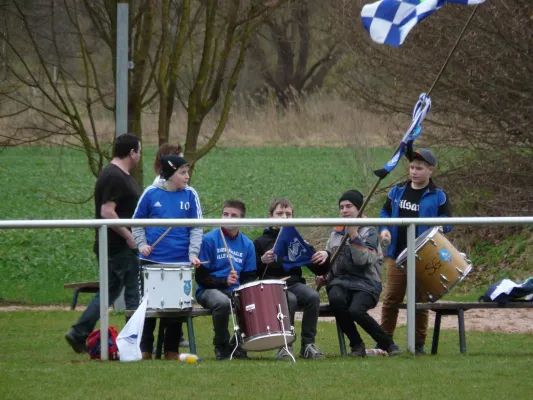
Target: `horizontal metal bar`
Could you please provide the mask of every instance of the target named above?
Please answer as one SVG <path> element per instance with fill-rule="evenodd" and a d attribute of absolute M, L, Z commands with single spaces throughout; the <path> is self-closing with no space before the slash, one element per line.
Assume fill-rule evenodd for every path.
<path fill-rule="evenodd" d="M 140 227 L 163 226 L 210 227 L 227 226 L 255 227 L 278 226 L 370 226 L 385 225 L 406 226 L 410 224 L 431 226 L 452 225 L 520 225 L 533 224 L 533 217 L 465 217 L 443 218 L 370 218 L 359 219 L 355 218 L 308 218 L 276 219 L 272 218 L 214 219 L 90 219 L 68 220 L 0 220 L 0 229 L 56 228 L 97 228 L 103 225 L 110 227 L 124 226 L 128 227 L 133 226 Z"/>

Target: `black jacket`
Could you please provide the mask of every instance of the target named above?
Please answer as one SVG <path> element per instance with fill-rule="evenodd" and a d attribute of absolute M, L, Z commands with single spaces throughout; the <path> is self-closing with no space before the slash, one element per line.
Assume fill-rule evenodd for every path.
<path fill-rule="evenodd" d="M 273 248 L 274 244 L 279 233 L 279 229 L 274 229 L 270 227 L 265 229 L 262 235 L 254 240 L 254 243 L 256 255 L 257 274 L 260 279 L 278 279 L 289 276 L 289 277 L 286 281 L 288 285 L 296 282 L 300 282 L 305 284 L 305 280 L 302 276 L 302 271 L 301 267 L 295 267 L 288 271 L 284 270 L 281 262 L 277 261 L 272 263 L 267 266 L 261 261 L 261 257 L 269 250 Z M 323 265 L 311 264 L 307 266 L 315 275 L 322 275 L 328 272 L 327 262 Z"/>

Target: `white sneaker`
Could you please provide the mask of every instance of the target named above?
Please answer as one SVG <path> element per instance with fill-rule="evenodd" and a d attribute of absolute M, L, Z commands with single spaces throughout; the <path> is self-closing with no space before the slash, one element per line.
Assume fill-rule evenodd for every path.
<path fill-rule="evenodd" d="M 314 343 L 313 343 L 306 345 L 304 349 L 303 347 L 300 354 L 300 356 L 307 359 L 324 358 L 325 358 L 325 355 L 318 349 Z"/>

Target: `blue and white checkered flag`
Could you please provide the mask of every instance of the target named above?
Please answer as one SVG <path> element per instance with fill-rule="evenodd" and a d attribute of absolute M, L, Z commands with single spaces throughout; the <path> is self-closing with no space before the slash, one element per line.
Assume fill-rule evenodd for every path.
<path fill-rule="evenodd" d="M 387 44 L 396 47 L 400 46 L 404 41 L 407 35 L 414 26 L 440 8 L 447 2 L 466 5 L 475 5 L 483 3 L 486 0 L 381 0 L 374 3 L 370 4 L 364 6 L 361 13 L 362 21 L 365 28 L 375 42 L 382 44 Z"/>

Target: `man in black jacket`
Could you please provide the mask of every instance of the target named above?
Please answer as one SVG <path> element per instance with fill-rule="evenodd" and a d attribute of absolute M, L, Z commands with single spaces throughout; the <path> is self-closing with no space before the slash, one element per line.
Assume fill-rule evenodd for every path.
<path fill-rule="evenodd" d="M 260 279 L 277 279 L 286 278 L 288 289 L 288 294 L 291 323 L 293 326 L 295 310 L 299 309 L 303 311 L 301 339 L 301 356 L 310 359 L 326 357 L 315 345 L 315 340 L 317 324 L 319 313 L 320 298 L 318 293 L 313 289 L 305 284 L 305 280 L 302 276 L 301 267 L 295 267 L 288 271 L 284 270 L 281 261 L 276 261 L 273 249 L 280 230 L 278 227 L 269 227 L 264 230 L 263 235 L 254 240 L 258 275 Z M 268 212 L 269 218 L 294 218 L 294 211 L 291 202 L 285 198 L 271 200 Z M 329 254 L 324 251 L 316 253 L 314 259 L 316 263 L 308 266 L 314 274 L 324 274 L 327 270 L 325 263 Z M 278 352 L 278 359 L 285 359 L 290 357 L 282 347 Z"/>

